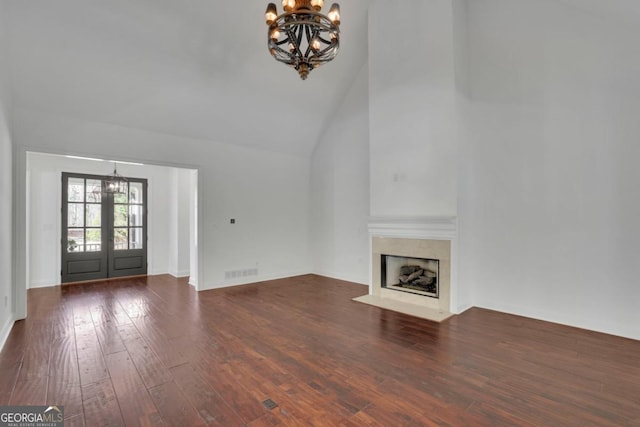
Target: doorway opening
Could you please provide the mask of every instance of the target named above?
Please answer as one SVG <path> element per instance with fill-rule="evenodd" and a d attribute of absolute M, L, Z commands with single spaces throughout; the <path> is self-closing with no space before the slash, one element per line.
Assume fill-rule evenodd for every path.
<path fill-rule="evenodd" d="M 137 260 L 139 266 L 147 265 L 147 275 L 169 274 L 175 277 L 188 277 L 190 285 L 198 289 L 201 282 L 200 261 L 202 254 L 199 233 L 199 171 L 195 168 L 137 163 L 123 160 L 105 159 L 43 153 L 25 152 L 24 217 L 24 290 L 19 290 L 19 307 L 26 301 L 26 289 L 61 285 L 62 258 L 68 255 L 79 258 L 94 256 L 90 252 L 99 248 L 90 246 L 81 252 L 78 247 L 69 251 L 68 240 L 75 240 L 76 246 L 94 244 L 98 240 L 97 229 L 102 239 L 102 223 L 87 222 L 85 226 L 69 227 L 81 229 L 75 236 L 62 229 L 63 218 L 68 221 L 69 211 L 63 216 L 63 187 L 62 174 L 89 176 L 83 179 L 102 179 L 113 171 L 113 162 L 118 161 L 118 172 L 127 177 L 134 177 L 147 182 L 145 207 L 146 221 L 146 237 L 139 239 L 138 222 L 126 223 L 126 233 L 124 221 L 113 227 L 120 228 L 119 242 L 130 245 L 128 249 L 139 249 L 136 245 L 142 242 L 146 249 L 146 261 Z M 116 250 L 113 259 L 115 269 L 130 269 L 134 260 L 117 258 L 120 252 Z M 95 204 L 94 191 L 89 181 L 89 197 L 84 187 L 84 197 L 89 205 Z M 122 200 L 120 204 L 128 209 L 135 210 Z M 97 207 L 85 207 L 83 201 L 83 209 L 96 211 Z M 86 236 L 84 228 L 92 231 Z M 80 217 L 88 221 L 84 212 Z M 107 261 L 103 259 L 102 264 L 108 266 Z M 114 245 L 117 243 L 114 229 Z M 138 275 L 128 271 L 127 275 Z"/>

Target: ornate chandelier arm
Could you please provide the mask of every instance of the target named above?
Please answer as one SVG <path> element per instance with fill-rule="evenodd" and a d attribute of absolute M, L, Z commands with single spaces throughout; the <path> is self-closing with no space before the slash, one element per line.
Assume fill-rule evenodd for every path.
<path fill-rule="evenodd" d="M 304 54 L 305 57 L 308 57 L 310 53 L 313 49 L 311 44 L 313 39 L 312 40 L 311 30 L 309 26 L 305 25 L 304 28 L 305 28 L 305 32 L 307 44 L 307 46 L 306 50 Z"/>
<path fill-rule="evenodd" d="M 302 41 L 304 33 L 304 26 L 298 26 L 294 31 L 294 33 L 297 33 L 296 44 L 297 51 L 301 53 L 301 49 L 300 48 L 302 45 Z"/>
<path fill-rule="evenodd" d="M 332 45 L 333 43 L 333 41 L 332 40 L 328 40 L 321 36 L 321 32 L 318 32 L 315 37 L 316 37 L 323 43 L 327 45 Z"/>
<path fill-rule="evenodd" d="M 320 51 L 319 51 L 313 55 L 313 58 L 320 58 L 325 54 L 336 47 L 332 46 L 327 46 L 326 48 Z"/>
<path fill-rule="evenodd" d="M 293 55 L 295 51 L 297 54 L 302 55 L 300 48 L 300 39 L 298 39 L 298 35 L 296 33 L 296 29 L 287 28 L 286 31 L 287 37 L 284 41 L 288 41 L 289 43 L 290 51 Z"/>

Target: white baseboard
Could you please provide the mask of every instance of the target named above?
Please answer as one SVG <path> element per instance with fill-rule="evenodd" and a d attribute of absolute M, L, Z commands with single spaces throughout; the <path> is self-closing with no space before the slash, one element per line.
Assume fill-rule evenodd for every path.
<path fill-rule="evenodd" d="M 29 289 L 38 288 L 51 287 L 60 285 L 60 283 L 55 283 L 55 281 L 48 280 L 44 279 L 45 280 L 39 280 L 31 281 L 29 284 Z"/>
<path fill-rule="evenodd" d="M 474 307 L 472 304 L 463 304 L 458 306 L 456 310 L 457 311 L 452 311 L 453 313 L 458 315 Z"/>
<path fill-rule="evenodd" d="M 369 286 L 366 282 L 369 280 L 359 280 L 352 278 L 349 277 L 326 273 L 321 271 L 317 271 L 313 273 L 310 274 L 313 274 L 333 279 L 352 283 L 365 286 Z"/>
<path fill-rule="evenodd" d="M 174 272 L 170 272 L 169 274 L 177 278 L 181 278 L 190 276 L 190 271 L 188 270 L 184 270 L 182 271 Z"/>
<path fill-rule="evenodd" d="M 498 303 L 478 302 L 475 306 L 479 308 L 483 308 L 504 313 L 530 318 L 577 328 L 636 340 L 640 340 L 640 328 L 637 323 L 629 324 L 623 324 L 612 322 L 605 322 L 601 321 L 595 322 L 591 319 L 581 319 L 553 312 L 546 312 L 542 310 L 526 306 L 518 306 Z"/>
<path fill-rule="evenodd" d="M 202 290 L 208 290 L 228 287 L 273 280 L 281 279 L 298 276 L 309 274 L 314 274 L 307 271 L 293 271 L 291 272 L 277 274 L 250 276 L 238 278 L 235 280 L 230 280 L 223 282 L 218 282 L 211 284 L 205 286 Z"/>
<path fill-rule="evenodd" d="M 6 342 L 7 339 L 15 322 L 15 317 L 12 312 L 11 314 L 5 323 L 0 331 L 0 351 L 2 351 Z"/>

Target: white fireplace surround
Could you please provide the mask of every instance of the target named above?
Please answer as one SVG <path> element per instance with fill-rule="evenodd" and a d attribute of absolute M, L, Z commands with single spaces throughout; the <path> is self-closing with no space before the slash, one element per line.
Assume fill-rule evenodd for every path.
<path fill-rule="evenodd" d="M 450 268 L 448 300 L 443 302 L 450 313 L 446 313 L 437 320 L 445 319 L 447 314 L 456 314 L 457 300 L 457 218 L 452 216 L 432 216 L 430 217 L 369 217 L 368 228 L 370 240 L 370 257 L 369 298 L 380 298 L 374 295 L 374 284 L 379 278 L 374 279 L 374 274 L 380 274 L 374 267 L 374 239 L 379 238 L 434 240 L 450 241 Z M 407 313 L 429 318 L 429 316 L 421 316 L 422 309 L 408 307 Z M 360 302 L 369 302 L 366 297 Z M 400 308 L 395 311 L 405 311 Z M 417 298 L 430 298 L 419 296 Z"/>

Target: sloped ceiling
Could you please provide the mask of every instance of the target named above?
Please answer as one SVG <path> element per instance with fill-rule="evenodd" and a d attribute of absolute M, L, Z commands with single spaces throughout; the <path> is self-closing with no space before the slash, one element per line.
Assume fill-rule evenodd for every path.
<path fill-rule="evenodd" d="M 11 65 L 13 103 L 14 107 L 194 138 L 235 144 L 305 156 L 310 154 L 324 126 L 366 60 L 367 52 L 367 10 L 371 0 L 348 0 L 342 2 L 341 51 L 333 62 L 313 71 L 305 82 L 293 70 L 273 60 L 266 49 L 265 0 L 220 1 L 186 0 L 3 0 L 9 19 L 9 58 Z"/>
<path fill-rule="evenodd" d="M 557 0 L 578 9 L 583 10 L 607 18 L 612 18 L 630 24 L 637 25 L 640 21 L 640 1 L 636 0 Z"/>

